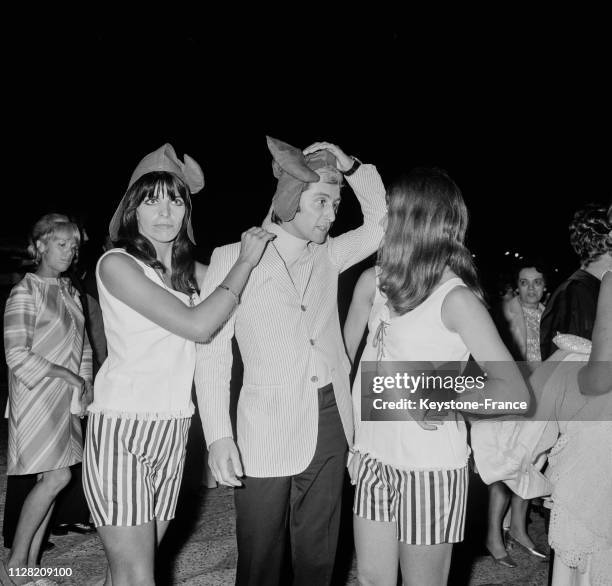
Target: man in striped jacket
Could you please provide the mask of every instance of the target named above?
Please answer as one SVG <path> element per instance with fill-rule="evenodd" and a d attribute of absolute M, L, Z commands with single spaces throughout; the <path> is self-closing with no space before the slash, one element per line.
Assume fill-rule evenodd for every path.
<path fill-rule="evenodd" d="M 238 550 L 237 585 L 271 585 L 288 583 L 282 574 L 285 556 L 290 550 L 294 584 L 325 585 L 331 581 L 337 544 L 347 445 L 353 445 L 353 428 L 349 381 L 349 366 L 340 331 L 337 303 L 338 274 L 375 252 L 382 237 L 385 212 L 385 189 L 375 168 L 346 155 L 338 146 L 325 142 L 315 143 L 302 152 L 276 139 L 267 138 L 278 186 L 273 200 L 271 220 L 264 227 L 276 234 L 253 273 L 232 316 L 209 343 L 200 345 L 196 369 L 196 386 L 205 437 L 210 451 L 209 464 L 219 483 L 240 487 L 235 493 Z M 359 200 L 364 217 L 362 226 L 334 238 L 327 236 L 338 210 L 344 176 Z M 237 448 L 233 440 L 229 409 L 233 334 L 237 340 L 245 367 L 237 414 Z M 231 244 L 214 250 L 202 293 L 205 297 L 220 284 L 238 255 L 239 244 Z"/>

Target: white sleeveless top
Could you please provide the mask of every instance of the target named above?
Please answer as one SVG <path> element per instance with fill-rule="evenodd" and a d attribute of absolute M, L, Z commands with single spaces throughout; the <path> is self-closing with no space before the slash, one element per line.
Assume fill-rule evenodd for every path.
<path fill-rule="evenodd" d="M 88 411 L 129 419 L 168 419 L 190 417 L 194 411 L 191 394 L 195 368 L 195 342 L 187 340 L 160 327 L 115 297 L 106 289 L 99 276 L 100 261 L 108 254 L 125 254 L 138 263 L 147 277 L 188 305 L 191 298 L 187 295 L 168 288 L 155 270 L 121 249 L 112 249 L 102 256 L 96 268 L 96 278 L 108 349 L 108 356 L 96 376 L 94 388 L 94 400 Z"/>
<path fill-rule="evenodd" d="M 466 286 L 460 278 L 455 277 L 440 285 L 421 305 L 401 316 L 391 316 L 384 295 L 379 291 L 377 278 L 375 297 L 368 322 L 369 333 L 361 361 L 420 361 L 433 362 L 436 366 L 451 361 L 466 362 L 470 353 L 459 335 L 448 330 L 442 322 L 441 308 L 446 295 L 457 286 Z M 361 401 L 361 363 L 354 384 L 352 395 L 355 418 L 355 449 L 393 467 L 404 470 L 427 469 L 452 469 L 465 466 L 470 452 L 465 423 L 461 414 L 456 413 L 456 420 L 447 420 L 434 431 L 424 430 L 414 421 L 360 421 Z"/>

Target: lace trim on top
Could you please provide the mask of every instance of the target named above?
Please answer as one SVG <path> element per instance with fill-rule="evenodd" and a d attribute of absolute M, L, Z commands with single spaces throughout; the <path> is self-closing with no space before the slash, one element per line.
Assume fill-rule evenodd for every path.
<path fill-rule="evenodd" d="M 377 351 L 377 363 L 384 359 L 385 355 L 385 339 L 386 331 L 390 323 L 381 318 L 378 319 L 380 320 L 372 341 L 372 345 Z"/>

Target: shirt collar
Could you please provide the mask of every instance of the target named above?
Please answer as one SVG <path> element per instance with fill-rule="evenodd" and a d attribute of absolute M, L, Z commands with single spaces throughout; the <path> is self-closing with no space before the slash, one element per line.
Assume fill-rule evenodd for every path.
<path fill-rule="evenodd" d="M 274 223 L 271 223 L 265 227 L 270 232 L 274 233 L 277 237 L 273 242 L 284 261 L 288 264 L 290 264 L 299 258 L 306 249 L 309 241 L 296 237 L 289 233 L 279 225 Z"/>

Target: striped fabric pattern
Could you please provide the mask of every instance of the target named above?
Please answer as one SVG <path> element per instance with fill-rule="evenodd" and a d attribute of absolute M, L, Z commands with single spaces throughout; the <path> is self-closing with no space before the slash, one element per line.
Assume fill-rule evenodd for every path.
<path fill-rule="evenodd" d="M 145 420 L 114 418 L 100 413 L 92 413 L 89 417 L 87 435 L 93 439 L 86 443 L 83 481 L 84 491 L 95 525 L 130 526 L 140 525 L 153 520 L 170 520 L 174 517 L 183 473 L 184 461 L 190 418 L 155 420 Z"/>
<path fill-rule="evenodd" d="M 384 187 L 374 165 L 362 165 L 348 180 L 361 205 L 364 219 L 360 227 L 328 240 L 322 245 L 308 244 L 307 258 L 298 266 L 295 285 L 279 253 L 273 245 L 268 246 L 259 264 L 253 271 L 241 297 L 241 304 L 209 344 L 198 344 L 195 381 L 205 437 L 209 445 L 216 440 L 233 435 L 229 412 L 232 356 L 231 339 L 236 336 L 244 365 L 243 385 L 238 405 L 237 424 L 238 443 L 246 474 L 258 477 L 288 476 L 300 473 L 307 467 L 315 451 L 318 422 L 318 388 L 329 380 L 319 380 L 326 375 L 317 371 L 318 357 L 325 356 L 338 407 L 349 446 L 353 441 L 353 423 L 348 373 L 350 368 L 341 336 L 337 304 L 338 274 L 375 252 L 383 233 L 382 220 L 385 214 Z M 217 248 L 213 253 L 201 294 L 204 299 L 221 283 L 239 255 L 239 243 Z"/>
<path fill-rule="evenodd" d="M 354 501 L 354 513 L 359 517 L 375 521 L 392 522 L 396 524 L 397 537 L 400 542 L 415 545 L 429 545 L 445 543 L 456 543 L 463 540 L 464 534 L 468 481 L 467 466 L 450 470 L 400 470 L 382 463 L 364 454 L 360 463 Z"/>
<path fill-rule="evenodd" d="M 67 467 L 82 461 L 82 435 L 79 417 L 70 414 L 70 405 L 73 389 L 63 379 L 47 377 L 54 364 L 62 366 L 88 380 L 92 381 L 92 353 L 84 328 L 84 319 L 78 295 L 66 279 L 41 278 L 29 272 L 12 290 L 6 305 L 4 319 L 4 339 L 6 359 L 9 370 L 9 430 L 8 475 L 19 475 L 35 473 Z"/>

